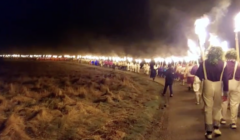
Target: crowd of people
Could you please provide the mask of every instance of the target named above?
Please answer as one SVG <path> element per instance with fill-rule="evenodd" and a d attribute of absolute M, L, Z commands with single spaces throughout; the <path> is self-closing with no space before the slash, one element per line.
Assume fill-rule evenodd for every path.
<path fill-rule="evenodd" d="M 212 47 L 208 52 L 206 60 L 203 61 L 198 64 L 188 63 L 186 67 L 180 65 L 175 68 L 175 70 L 167 70 L 167 74 L 165 79 L 165 87 L 163 92 L 163 96 L 166 92 L 166 89 L 169 85 L 171 98 L 173 94 L 172 87 L 172 79 L 169 75 L 177 75 L 177 79 L 182 81 L 183 86 L 187 82 L 189 90 L 193 90 L 196 94 L 196 104 L 200 104 L 202 99 L 204 108 L 205 128 L 206 132 L 205 135 L 206 139 L 211 140 L 214 134 L 216 136 L 221 136 L 220 125 L 226 125 L 227 122 L 226 119 L 228 115 L 228 109 L 230 109 L 230 129 L 237 129 L 237 120 L 239 112 L 240 96 L 240 65 L 237 60 L 237 52 L 234 50 L 230 50 L 224 54 L 221 47 Z"/>
<path fill-rule="evenodd" d="M 230 116 L 231 122 L 230 128 L 235 129 L 237 128 L 236 121 L 237 123 L 237 117 L 240 100 L 240 91 L 239 87 L 240 73 L 240 66 L 237 60 L 237 52 L 234 50 L 229 50 L 225 55 L 225 62 L 222 57 L 224 53 L 220 47 L 212 47 L 209 51 L 206 59 L 199 67 L 195 75 L 202 81 L 202 88 L 199 89 L 202 90 L 202 95 L 204 103 L 205 115 L 205 125 L 206 133 L 205 135 L 207 139 L 212 139 L 213 132 L 217 136 L 221 136 L 221 132 L 219 128 L 220 124 L 225 125 L 226 123 L 226 117 L 228 106 L 229 106 L 231 114 Z"/>
<path fill-rule="evenodd" d="M 205 135 L 206 139 L 211 140 L 214 134 L 216 136 L 221 136 L 220 125 L 226 125 L 227 121 L 226 121 L 228 109 L 230 109 L 230 128 L 235 129 L 237 128 L 237 121 L 239 109 L 240 99 L 240 65 L 237 60 L 237 52 L 234 50 L 229 50 L 228 52 L 224 53 L 221 47 L 211 47 L 208 52 L 206 60 L 197 62 L 180 63 L 176 64 L 156 63 L 153 60 L 149 63 L 118 62 L 106 61 L 102 62 L 94 61 L 89 62 L 94 65 L 98 65 L 106 67 L 116 68 L 149 75 L 153 80 L 157 77 L 165 78 L 165 86 L 162 95 L 165 96 L 168 86 L 170 91 L 170 97 L 173 97 L 173 91 L 172 86 L 174 81 L 179 81 L 183 85 L 187 84 L 188 90 L 190 91 L 194 91 L 196 95 L 196 105 L 203 104 L 205 123 L 205 128 L 206 132 Z"/>

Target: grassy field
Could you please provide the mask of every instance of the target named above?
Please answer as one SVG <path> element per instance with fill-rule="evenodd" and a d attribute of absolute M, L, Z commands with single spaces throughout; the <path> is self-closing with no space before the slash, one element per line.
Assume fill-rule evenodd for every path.
<path fill-rule="evenodd" d="M 163 103 L 162 99 L 158 96 L 163 87 L 155 82 L 153 82 L 145 76 L 124 72 L 115 71 L 107 69 L 65 62 L 48 62 L 26 61 L 2 61 L 0 64 L 0 136 L 1 140 L 94 140 L 135 140 L 148 139 L 150 134 L 156 128 L 152 128 L 153 122 L 159 122 L 162 111 L 158 109 Z"/>

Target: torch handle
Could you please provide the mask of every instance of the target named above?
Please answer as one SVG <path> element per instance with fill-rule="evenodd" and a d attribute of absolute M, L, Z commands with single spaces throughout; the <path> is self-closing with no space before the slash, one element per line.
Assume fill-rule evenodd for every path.
<path fill-rule="evenodd" d="M 199 40 L 199 45 L 201 53 L 202 61 L 206 60 L 205 59 L 205 57 L 203 49 L 201 44 Z"/>
<path fill-rule="evenodd" d="M 199 37 L 198 39 L 199 46 L 201 53 L 202 61 L 205 61 L 205 57 L 204 52 L 202 46 L 203 48 L 202 42 L 201 44 Z"/>
<path fill-rule="evenodd" d="M 211 43 L 208 48 L 208 50 L 210 50 L 212 46 Z"/>
<path fill-rule="evenodd" d="M 237 57 L 237 61 L 239 61 L 239 43 L 238 36 L 238 32 L 235 32 L 235 39 L 236 47 Z"/>

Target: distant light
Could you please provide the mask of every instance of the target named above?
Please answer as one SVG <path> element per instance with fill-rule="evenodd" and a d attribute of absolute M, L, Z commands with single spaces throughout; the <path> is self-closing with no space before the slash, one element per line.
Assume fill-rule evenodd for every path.
<path fill-rule="evenodd" d="M 144 59 L 145 62 L 150 63 L 151 61 L 151 59 Z"/>

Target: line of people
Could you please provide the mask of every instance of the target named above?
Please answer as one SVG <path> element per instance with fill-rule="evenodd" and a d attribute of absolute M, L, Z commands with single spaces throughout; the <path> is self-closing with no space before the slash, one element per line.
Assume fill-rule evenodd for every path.
<path fill-rule="evenodd" d="M 189 91 L 194 90 L 193 88 L 195 75 L 194 75 L 198 69 L 198 67 L 197 63 L 190 62 L 186 64 L 181 64 L 175 65 L 169 64 L 167 69 L 166 69 L 164 73 L 165 81 L 165 86 L 162 95 L 165 95 L 167 89 L 169 86 L 170 93 L 170 97 L 173 97 L 173 94 L 172 85 L 174 81 L 178 81 L 182 82 L 182 85 L 186 85 L 184 84 L 187 83 L 188 89 Z"/>
<path fill-rule="evenodd" d="M 196 95 L 196 104 L 203 102 L 203 106 L 205 122 L 205 128 L 206 132 L 205 135 L 206 139 L 211 140 L 214 134 L 216 136 L 221 136 L 220 125 L 226 125 L 227 121 L 226 121 L 228 114 L 228 109 L 230 109 L 230 128 L 235 129 L 237 128 L 237 120 L 239 112 L 240 96 L 240 65 L 237 61 L 237 54 L 234 49 L 230 50 L 224 54 L 224 53 L 221 47 L 211 47 L 207 55 L 207 59 L 200 62 L 200 65 L 196 64 L 190 63 L 185 66 L 181 65 L 177 65 L 176 67 L 169 65 L 165 73 L 165 83 L 164 90 L 162 94 L 164 96 L 168 87 L 169 87 L 170 91 L 170 97 L 174 97 L 173 96 L 172 86 L 174 79 L 182 82 L 183 86 L 187 82 L 188 86 L 188 90 L 193 90 Z"/>
<path fill-rule="evenodd" d="M 227 114 L 228 106 L 230 109 L 230 128 L 235 129 L 237 128 L 237 120 L 240 101 L 240 65 L 237 61 L 237 54 L 235 50 L 229 50 L 225 55 L 225 59 L 223 59 L 224 52 L 223 52 L 221 47 L 211 47 L 207 55 L 207 59 L 201 63 L 197 70 L 193 68 L 190 73 L 193 75 L 195 75 L 193 84 L 194 90 L 196 94 L 197 104 L 199 104 L 201 99 L 202 101 L 203 99 L 204 107 L 205 128 L 206 132 L 205 135 L 206 139 L 210 140 L 213 138 L 213 134 L 216 136 L 221 136 L 222 134 L 220 130 L 220 124 L 226 125 Z"/>

